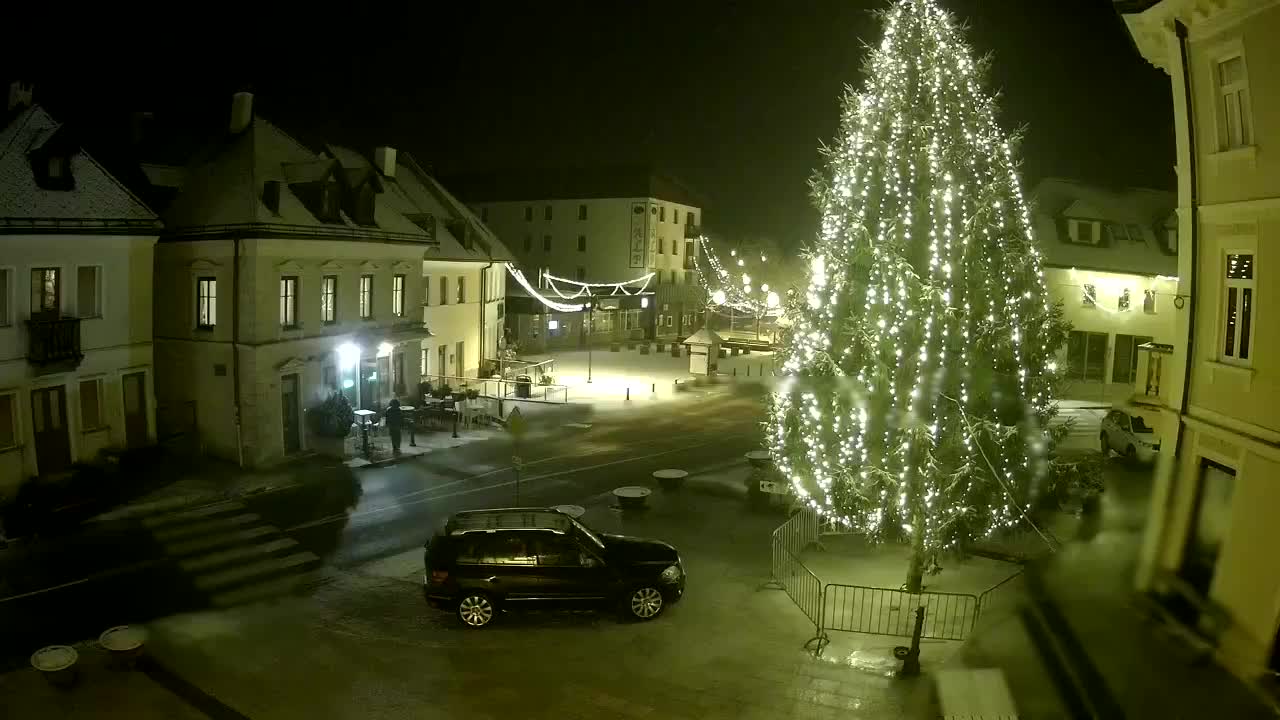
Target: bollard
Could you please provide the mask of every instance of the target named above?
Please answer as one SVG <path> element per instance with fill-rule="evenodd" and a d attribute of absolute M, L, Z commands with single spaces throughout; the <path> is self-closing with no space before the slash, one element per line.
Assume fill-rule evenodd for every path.
<path fill-rule="evenodd" d="M 625 398 L 628 402 L 630 399 L 630 389 L 628 386 L 626 389 L 626 396 Z"/>
<path fill-rule="evenodd" d="M 651 386 L 651 394 L 656 394 L 656 383 L 652 383 Z"/>
<path fill-rule="evenodd" d="M 748 364 L 746 367 L 746 376 L 749 377 L 750 377 L 750 367 Z"/>
<path fill-rule="evenodd" d="M 736 377 L 736 367 L 732 369 L 732 376 L 735 377 Z"/>
<path fill-rule="evenodd" d="M 912 639 L 910 647 L 898 646 L 894 648 L 894 655 L 903 662 L 899 675 L 904 676 L 914 676 L 920 674 L 919 656 L 920 652 L 920 643 L 925 613 L 924 605 L 917 607 Z"/>
<path fill-rule="evenodd" d="M 452 438 L 458 438 L 459 436 L 457 431 L 458 419 L 459 413 L 455 407 L 453 414 L 453 421 Z"/>

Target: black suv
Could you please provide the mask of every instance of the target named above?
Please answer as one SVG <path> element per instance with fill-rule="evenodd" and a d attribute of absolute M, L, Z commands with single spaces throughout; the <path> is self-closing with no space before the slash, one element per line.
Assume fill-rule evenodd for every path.
<path fill-rule="evenodd" d="M 423 593 L 432 604 L 455 612 L 465 625 L 477 628 L 490 624 L 496 612 L 525 604 L 576 606 L 587 604 L 616 604 L 626 617 L 645 621 L 658 616 L 666 606 L 682 597 L 686 576 L 678 552 L 668 544 L 652 540 L 593 532 L 571 517 L 551 508 L 513 508 L 459 512 L 448 521 L 442 531 L 431 538 L 425 547 Z"/>

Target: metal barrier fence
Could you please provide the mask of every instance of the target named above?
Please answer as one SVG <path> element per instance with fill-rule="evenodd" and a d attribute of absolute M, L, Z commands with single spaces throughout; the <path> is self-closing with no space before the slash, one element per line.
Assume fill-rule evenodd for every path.
<path fill-rule="evenodd" d="M 804 645 L 818 651 L 828 642 L 822 627 L 823 592 L 822 581 L 801 562 L 800 554 L 811 545 L 818 543 L 818 518 L 814 511 L 806 509 L 798 512 L 773 532 L 771 542 L 771 580 L 767 587 L 783 590 L 793 602 L 815 626 L 814 636 Z"/>
<path fill-rule="evenodd" d="M 922 638 L 946 640 L 964 640 L 975 625 L 979 609 L 978 597 L 968 594 L 926 592 L 910 593 L 902 590 L 835 584 L 827 584 L 823 592 L 824 602 L 821 629 L 828 630 L 888 635 L 911 636 L 914 628 L 916 608 L 924 606 L 926 610 Z"/>

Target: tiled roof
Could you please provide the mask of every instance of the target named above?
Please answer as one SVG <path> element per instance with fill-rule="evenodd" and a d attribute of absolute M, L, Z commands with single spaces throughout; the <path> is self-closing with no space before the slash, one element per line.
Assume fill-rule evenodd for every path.
<path fill-rule="evenodd" d="M 1037 185 L 1032 195 L 1032 223 L 1047 266 L 1088 268 L 1093 270 L 1150 275 L 1177 275 L 1177 255 L 1163 249 L 1165 228 L 1176 208 L 1176 195 L 1171 192 L 1135 188 L 1113 189 L 1057 178 L 1048 178 Z M 1064 236 L 1067 217 L 1102 221 L 1104 226 L 1110 223 L 1141 228 L 1143 236 L 1141 243 L 1130 240 L 1096 246 L 1068 243 Z"/>
<path fill-rule="evenodd" d="M 37 184 L 28 153 L 52 141 L 61 127 L 48 113 L 37 105 L 18 113 L 0 133 L 0 225 L 23 225 L 25 221 L 64 221 L 82 223 L 125 223 L 142 227 L 155 224 L 157 217 L 146 205 L 85 152 L 77 147 L 71 155 L 70 161 L 74 187 L 68 190 L 48 190 Z"/>

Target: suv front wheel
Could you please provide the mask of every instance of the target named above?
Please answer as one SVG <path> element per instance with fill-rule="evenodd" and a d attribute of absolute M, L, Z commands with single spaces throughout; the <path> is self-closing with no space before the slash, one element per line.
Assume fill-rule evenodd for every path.
<path fill-rule="evenodd" d="M 462 623 L 468 627 L 477 628 L 486 627 L 492 620 L 495 613 L 495 606 L 489 596 L 480 592 L 466 593 L 458 602 L 457 614 Z"/>
<path fill-rule="evenodd" d="M 642 585 L 631 590 L 626 599 L 625 611 L 630 618 L 643 621 L 650 620 L 657 617 L 665 607 L 665 598 L 659 589 L 650 585 Z"/>

